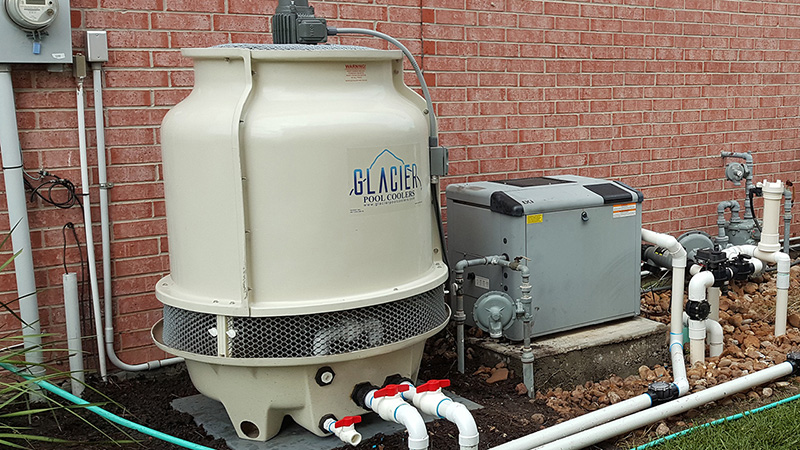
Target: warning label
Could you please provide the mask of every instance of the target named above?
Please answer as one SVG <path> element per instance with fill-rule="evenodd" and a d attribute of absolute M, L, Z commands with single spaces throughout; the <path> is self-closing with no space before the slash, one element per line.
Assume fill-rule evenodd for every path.
<path fill-rule="evenodd" d="M 367 80 L 366 71 L 366 64 L 345 64 L 345 82 L 363 82 Z"/>
<path fill-rule="evenodd" d="M 625 204 L 619 204 L 613 206 L 613 219 L 632 216 L 636 215 L 636 203 L 627 203 Z"/>

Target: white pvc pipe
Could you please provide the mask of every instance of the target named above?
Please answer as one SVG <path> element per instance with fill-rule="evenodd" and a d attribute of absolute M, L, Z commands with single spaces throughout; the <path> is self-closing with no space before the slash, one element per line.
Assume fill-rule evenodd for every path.
<path fill-rule="evenodd" d="M 89 182 L 87 148 L 86 140 L 85 121 L 84 90 L 83 77 L 78 80 L 77 97 L 77 108 L 81 178 L 83 211 L 88 265 L 90 280 L 92 304 L 94 314 L 98 352 L 99 371 L 103 381 L 107 381 L 106 355 L 103 336 L 102 319 L 102 313 L 99 296 L 99 290 L 97 280 L 95 253 L 92 226 L 91 209 L 89 191 Z"/>
<path fill-rule="evenodd" d="M 557 424 L 537 432 L 500 445 L 492 448 L 496 450 L 527 450 L 592 428 L 650 407 L 652 403 L 651 397 L 647 394 L 642 394 L 626 400 L 580 416 L 574 419 Z"/>
<path fill-rule="evenodd" d="M 71 390 L 72 394 L 80 397 L 85 388 L 84 381 L 85 381 L 83 359 L 83 353 L 81 335 L 80 313 L 77 275 L 74 273 L 65 273 L 62 277 L 62 282 L 64 294 L 64 302 L 67 340 L 67 347 L 69 355 L 69 365 L 71 380 Z"/>
<path fill-rule="evenodd" d="M 716 321 L 709 318 L 705 320 L 706 337 L 709 345 L 709 356 L 713 358 L 714 357 L 720 356 L 723 350 L 723 330 L 721 325 Z"/>
<path fill-rule="evenodd" d="M 706 327 L 705 320 L 698 320 L 688 319 L 690 346 L 690 363 L 693 365 L 699 362 L 703 364 L 705 356 L 705 349 Z M 715 276 L 709 271 L 702 271 L 693 276 L 690 280 L 688 290 L 689 301 L 701 302 L 706 301 L 706 292 L 715 283 Z"/>
<path fill-rule="evenodd" d="M 672 274 L 670 315 L 670 331 L 669 348 L 673 370 L 674 383 L 679 387 L 679 395 L 685 395 L 689 389 L 689 384 L 686 375 L 685 363 L 683 353 L 683 306 L 684 290 L 687 256 L 685 249 L 675 238 L 669 235 L 655 232 L 643 228 L 641 232 L 643 241 L 649 242 L 665 248 L 670 252 L 672 260 Z"/>
<path fill-rule="evenodd" d="M 409 386 L 409 390 L 400 394 L 404 400 L 409 401 L 422 412 L 433 416 L 443 418 L 453 423 L 457 426 L 459 433 L 458 439 L 460 450 L 477 450 L 479 442 L 479 432 L 474 419 L 465 405 L 454 401 L 443 393 L 440 388 L 432 391 L 417 392 L 414 385 L 407 381 L 403 383 Z"/>
<path fill-rule="evenodd" d="M 779 224 L 781 208 L 781 202 L 784 190 L 783 184 L 779 179 L 775 182 L 769 182 L 765 180 L 761 183 L 764 201 L 764 205 L 761 236 L 758 247 L 762 251 L 767 253 L 778 252 L 781 248 L 779 241 L 780 237 L 779 232 Z"/>
<path fill-rule="evenodd" d="M 715 321 L 719 321 L 719 308 L 720 296 L 721 292 L 720 288 L 712 286 L 708 288 L 707 293 L 708 302 L 710 306 L 710 311 L 709 318 Z"/>
<path fill-rule="evenodd" d="M 102 64 L 93 62 L 93 90 L 95 102 L 95 118 L 97 149 L 98 173 L 101 226 L 101 233 L 103 268 L 103 295 L 105 326 L 105 347 L 108 358 L 117 368 L 127 371 L 143 371 L 183 362 L 184 358 L 176 357 L 132 365 L 124 362 L 116 355 L 114 345 L 113 301 L 112 290 L 109 205 L 108 191 L 111 186 L 107 179 L 106 151 L 104 129 L 102 77 Z M 96 276 L 94 281 L 96 289 Z"/>
<path fill-rule="evenodd" d="M 794 366 L 789 361 L 719 385 L 714 386 L 631 415 L 535 448 L 541 450 L 568 450 L 581 449 L 591 445 L 631 431 L 713 401 L 716 401 L 731 395 L 791 374 L 794 370 Z"/>
<path fill-rule="evenodd" d="M 335 427 L 336 420 L 332 418 L 328 418 L 324 423 L 323 428 L 338 437 L 342 441 L 352 446 L 356 446 L 362 441 L 362 435 L 354 429 L 354 425 Z"/>
<path fill-rule="evenodd" d="M 374 396 L 377 390 L 372 390 L 365 396 L 365 404 L 379 415 L 384 420 L 398 423 L 404 426 L 408 433 L 408 444 L 409 450 L 428 450 L 429 439 L 425 423 L 418 410 L 402 399 L 399 395 L 380 397 L 377 398 Z"/>
<path fill-rule="evenodd" d="M 705 337 L 706 335 L 705 320 L 696 320 L 688 319 L 688 328 L 690 343 L 690 363 L 693 367 L 697 363 L 704 363 L 705 353 Z"/>
<path fill-rule="evenodd" d="M 42 344 L 36 288 L 25 191 L 23 177 L 23 166 L 21 148 L 19 141 L 13 86 L 9 65 L 0 63 L 0 150 L 2 154 L 2 161 L 8 214 L 11 231 L 12 251 L 16 256 L 14 263 L 19 307 L 26 361 L 30 364 L 27 369 L 35 376 L 44 375 L 43 356 L 40 350 Z"/>
<path fill-rule="evenodd" d="M 753 245 L 743 245 L 734 247 L 732 251 L 752 256 L 766 263 L 772 263 L 777 265 L 776 286 L 777 289 L 776 302 L 775 330 L 774 335 L 778 336 L 786 334 L 786 324 L 788 312 L 788 291 L 790 283 L 790 277 L 791 259 L 788 254 L 776 251 L 774 252 L 765 252 Z"/>

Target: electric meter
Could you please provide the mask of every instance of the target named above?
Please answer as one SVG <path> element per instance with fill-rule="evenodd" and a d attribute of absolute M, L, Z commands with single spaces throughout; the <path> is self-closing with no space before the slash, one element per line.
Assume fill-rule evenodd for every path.
<path fill-rule="evenodd" d="M 5 8 L 9 17 L 16 25 L 25 30 L 30 31 L 39 31 L 45 29 L 53 23 L 58 15 L 58 0 L 5 0 Z"/>

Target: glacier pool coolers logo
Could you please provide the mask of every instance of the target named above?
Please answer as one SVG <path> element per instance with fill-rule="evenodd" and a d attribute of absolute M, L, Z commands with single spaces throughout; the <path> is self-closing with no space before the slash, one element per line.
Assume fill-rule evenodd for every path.
<path fill-rule="evenodd" d="M 393 209 L 391 205 L 413 204 L 422 199 L 419 198 L 422 185 L 418 165 L 407 158 L 402 158 L 389 149 L 384 149 L 376 154 L 371 150 L 369 154 L 360 149 L 354 149 L 350 151 L 351 187 L 349 194 L 351 200 L 350 213 L 363 213 L 369 211 L 373 211 Z"/>

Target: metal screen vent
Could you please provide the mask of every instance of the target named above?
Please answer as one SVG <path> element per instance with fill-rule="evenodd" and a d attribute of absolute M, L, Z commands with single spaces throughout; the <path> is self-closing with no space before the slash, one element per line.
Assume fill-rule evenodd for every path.
<path fill-rule="evenodd" d="M 217 321 L 216 315 L 205 314 L 185 310 L 165 305 L 163 313 L 163 341 L 170 347 L 197 354 L 211 356 L 217 356 L 217 339 L 208 331 L 216 328 Z"/>
<path fill-rule="evenodd" d="M 231 317 L 230 324 L 233 337 L 229 339 L 229 358 L 297 358 L 341 354 L 388 345 L 426 333 L 447 321 L 449 317 L 444 301 L 443 285 L 432 290 L 403 300 L 356 309 L 309 315 L 270 317 Z M 175 349 L 217 357 L 216 339 L 211 346 L 204 344 L 212 334 L 208 331 L 216 326 L 216 316 L 183 310 L 165 305 L 164 320 L 164 343 Z M 208 319 L 201 325 L 195 316 L 202 316 Z"/>

